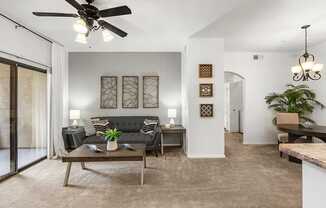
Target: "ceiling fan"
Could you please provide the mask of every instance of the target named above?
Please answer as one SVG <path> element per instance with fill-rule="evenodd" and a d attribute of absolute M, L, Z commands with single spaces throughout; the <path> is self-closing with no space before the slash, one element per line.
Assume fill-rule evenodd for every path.
<path fill-rule="evenodd" d="M 110 31 L 114 33 L 121 37 L 126 37 L 128 34 L 124 31 L 105 21 L 99 18 L 113 17 L 114 16 L 128 15 L 132 13 L 128 6 L 122 6 L 101 10 L 92 5 L 91 4 L 96 0 L 86 0 L 87 4 L 80 4 L 75 0 L 66 0 L 70 5 L 77 9 L 78 14 L 70 13 L 64 13 L 42 12 L 33 12 L 34 15 L 42 17 L 66 17 L 79 18 L 74 25 L 74 30 L 78 33 L 76 41 L 82 43 L 87 43 L 87 37 L 91 31 L 96 31 L 103 28 L 103 40 L 106 42 L 112 40 L 113 38 L 112 34 L 108 31 Z M 97 22 L 97 24 L 94 23 Z"/>

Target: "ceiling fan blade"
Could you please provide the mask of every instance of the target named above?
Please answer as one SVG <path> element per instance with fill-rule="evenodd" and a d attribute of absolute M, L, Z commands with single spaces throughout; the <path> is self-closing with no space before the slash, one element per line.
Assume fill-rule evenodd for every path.
<path fill-rule="evenodd" d="M 100 17 L 109 17 L 113 16 L 128 15 L 132 13 L 129 7 L 127 6 L 119 6 L 121 7 L 109 8 L 111 9 L 100 10 L 99 13 Z"/>
<path fill-rule="evenodd" d="M 121 37 L 125 37 L 129 34 L 125 32 L 109 23 L 103 20 L 99 20 L 98 22 L 100 26 L 101 26 L 120 36 Z"/>
<path fill-rule="evenodd" d="M 84 10 L 84 7 L 76 1 L 74 0 L 66 0 L 66 2 L 67 2 L 71 5 L 78 10 Z"/>
<path fill-rule="evenodd" d="M 79 17 L 77 14 L 67 13 L 59 13 L 43 12 L 34 12 L 32 13 L 36 16 L 47 17 L 47 16 L 52 17 L 76 17 L 74 18 Z"/>

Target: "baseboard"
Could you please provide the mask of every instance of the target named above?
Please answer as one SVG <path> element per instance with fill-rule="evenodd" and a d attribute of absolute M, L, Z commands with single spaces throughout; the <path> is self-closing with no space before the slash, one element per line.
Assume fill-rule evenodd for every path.
<path fill-rule="evenodd" d="M 221 158 L 225 158 L 225 154 L 199 154 L 201 155 L 197 154 L 199 155 L 193 154 L 195 155 L 190 154 L 187 154 L 187 157 L 191 159 L 206 159 L 204 158 L 208 159 Z"/>

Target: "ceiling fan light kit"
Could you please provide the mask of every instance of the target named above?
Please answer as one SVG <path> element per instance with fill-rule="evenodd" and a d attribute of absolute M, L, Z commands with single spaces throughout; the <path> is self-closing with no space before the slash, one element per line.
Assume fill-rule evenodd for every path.
<path fill-rule="evenodd" d="M 105 29 L 102 30 L 103 41 L 105 42 L 109 42 L 113 40 L 114 38 L 114 37 L 111 33 L 111 32 Z"/>
<path fill-rule="evenodd" d="M 101 10 L 92 5 L 91 5 L 95 0 L 86 0 L 87 4 L 80 4 L 75 0 L 66 0 L 67 4 L 68 3 L 76 9 L 78 14 L 64 13 L 42 12 L 33 12 L 34 15 L 42 17 L 69 17 L 78 18 L 73 25 L 73 29 L 78 33 L 76 37 L 75 41 L 79 43 L 86 44 L 88 36 L 89 36 L 90 32 L 95 31 L 102 29 L 102 33 L 103 41 L 108 42 L 110 41 L 115 37 L 111 34 L 114 33 L 123 38 L 127 36 L 128 34 L 122 30 L 107 22 L 99 18 L 102 18 L 132 14 L 132 13 L 128 6 L 122 6 Z"/>
<path fill-rule="evenodd" d="M 75 39 L 75 43 L 76 42 L 83 44 L 87 44 L 87 38 L 85 34 L 79 33 L 78 33 Z"/>
<path fill-rule="evenodd" d="M 299 65 L 293 66 L 291 70 L 293 74 L 293 80 L 296 81 L 300 81 L 319 80 L 321 77 L 321 72 L 323 68 L 323 64 L 316 63 L 314 55 L 308 52 L 307 47 L 308 43 L 307 38 L 307 29 L 311 26 L 309 25 L 305 25 L 300 28 L 305 30 L 305 53 L 299 57 Z"/>
<path fill-rule="evenodd" d="M 86 22 L 83 19 L 79 18 L 78 18 L 76 22 L 75 22 L 73 26 L 74 30 L 78 33 L 85 34 L 89 32 L 88 29 Z"/>

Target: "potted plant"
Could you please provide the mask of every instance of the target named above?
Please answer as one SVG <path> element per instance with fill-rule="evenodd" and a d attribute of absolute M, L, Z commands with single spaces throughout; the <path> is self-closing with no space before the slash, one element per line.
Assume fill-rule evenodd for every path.
<path fill-rule="evenodd" d="M 314 123 L 316 122 L 306 116 L 311 114 L 316 106 L 319 106 L 322 110 L 325 106 L 316 99 L 316 94 L 306 85 L 299 85 L 287 84 L 287 88 L 284 92 L 280 93 L 272 93 L 264 98 L 269 108 L 270 108 L 277 112 L 298 113 L 301 123 L 309 122 Z M 274 124 L 276 124 L 276 118 L 273 119 Z"/>
<path fill-rule="evenodd" d="M 114 151 L 118 149 L 118 145 L 117 141 L 120 136 L 121 136 L 122 132 L 118 131 L 115 127 L 114 129 L 111 129 L 107 130 L 104 132 L 102 134 L 107 141 L 107 151 Z"/>

